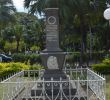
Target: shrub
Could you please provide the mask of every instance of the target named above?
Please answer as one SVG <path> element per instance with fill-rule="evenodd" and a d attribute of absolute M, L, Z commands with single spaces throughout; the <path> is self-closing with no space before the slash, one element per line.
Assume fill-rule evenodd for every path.
<path fill-rule="evenodd" d="M 74 65 L 75 62 L 80 62 L 80 58 L 81 56 L 80 52 L 74 52 L 66 57 L 66 62 L 70 64 L 70 65 Z M 89 58 L 88 57 L 90 56 L 86 53 L 84 53 L 83 56 L 83 62 L 87 62 Z"/>
<path fill-rule="evenodd" d="M 92 69 L 100 73 L 105 74 L 109 74 L 110 72 L 110 59 L 106 59 L 101 62 L 103 63 L 98 64 L 94 64 L 92 65 Z"/>
<path fill-rule="evenodd" d="M 8 54 L 9 51 L 14 52 L 16 49 L 16 43 L 14 42 L 12 43 L 6 42 L 4 48 L 5 52 L 7 52 Z"/>
<path fill-rule="evenodd" d="M 68 64 L 73 65 L 75 64 L 73 63 L 79 61 L 80 57 L 80 53 L 79 52 L 75 52 L 66 56 L 66 63 L 70 63 Z"/>
<path fill-rule="evenodd" d="M 9 75 L 10 73 L 17 72 L 22 70 L 26 70 L 30 69 L 30 65 L 27 65 L 23 63 L 19 63 L 21 62 L 17 63 L 12 62 L 10 63 L 0 63 L 0 77 L 3 77 Z"/>
<path fill-rule="evenodd" d="M 41 64 L 36 64 L 32 65 L 32 66 L 28 64 L 27 66 L 25 63 L 16 62 L 18 63 L 12 62 L 10 63 L 0 63 L 0 78 L 3 77 L 4 77 L 12 73 L 24 70 L 38 70 L 43 69 L 43 66 L 39 65 Z"/>
<path fill-rule="evenodd" d="M 35 64 L 31 66 L 30 65 L 30 70 L 39 70 L 45 68 L 39 64 Z"/>
<path fill-rule="evenodd" d="M 31 65 L 37 63 L 41 63 L 40 55 L 38 54 L 27 54 L 19 53 L 17 54 L 13 54 L 12 57 L 14 62 L 21 62 L 25 63 L 23 62 L 27 63 L 29 60 Z"/>
<path fill-rule="evenodd" d="M 40 55 L 36 54 L 31 54 L 29 57 L 30 63 L 31 65 L 37 63 L 41 63 L 41 60 Z"/>
<path fill-rule="evenodd" d="M 104 58 L 103 63 L 109 65 L 110 67 L 110 59 L 105 59 Z"/>
<path fill-rule="evenodd" d="M 34 52 L 36 51 L 39 51 L 40 49 L 41 48 L 37 46 L 33 46 L 29 49 Z"/>

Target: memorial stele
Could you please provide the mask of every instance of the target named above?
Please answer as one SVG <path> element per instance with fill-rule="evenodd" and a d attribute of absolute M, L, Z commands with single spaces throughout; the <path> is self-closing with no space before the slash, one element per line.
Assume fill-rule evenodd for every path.
<path fill-rule="evenodd" d="M 46 23 L 46 29 L 45 27 L 46 33 L 46 46 L 45 50 L 42 51 L 41 56 L 43 66 L 45 66 L 46 70 L 44 74 L 44 78 L 46 79 L 50 79 L 52 76 L 55 80 L 56 79 L 60 77 L 63 77 L 61 78 L 65 77 L 65 76 L 62 71 L 64 63 L 65 57 L 65 53 L 60 49 L 59 44 L 59 14 L 58 16 L 59 12 L 59 9 L 57 8 L 47 8 L 45 9 Z M 56 74 L 56 78 L 55 76 Z"/>

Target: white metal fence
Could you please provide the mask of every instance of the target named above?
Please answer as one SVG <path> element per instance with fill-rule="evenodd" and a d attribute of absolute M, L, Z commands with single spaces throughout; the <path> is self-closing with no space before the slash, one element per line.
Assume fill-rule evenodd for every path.
<path fill-rule="evenodd" d="M 44 70 L 34 71 L 31 70 L 19 72 L 3 81 L 0 84 L 0 100 L 105 100 L 105 78 L 102 76 L 97 74 L 91 70 L 86 68 L 85 69 L 81 68 L 79 69 L 64 69 L 63 71 L 67 74 L 68 78 L 68 80 L 65 80 L 61 78 L 60 79 L 59 81 L 54 81 L 52 77 L 51 80 L 52 81 L 44 81 L 44 79 L 40 79 L 44 72 Z"/>

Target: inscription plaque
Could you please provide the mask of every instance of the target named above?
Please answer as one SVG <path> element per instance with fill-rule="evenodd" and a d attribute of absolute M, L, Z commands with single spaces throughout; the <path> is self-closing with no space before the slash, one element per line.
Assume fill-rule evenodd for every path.
<path fill-rule="evenodd" d="M 58 19 L 59 21 L 58 16 L 58 8 L 48 8 L 45 10 L 46 16 L 46 50 L 49 51 L 61 51 L 61 49 L 59 47 L 59 32 L 58 25 L 59 27 L 59 23 Z"/>

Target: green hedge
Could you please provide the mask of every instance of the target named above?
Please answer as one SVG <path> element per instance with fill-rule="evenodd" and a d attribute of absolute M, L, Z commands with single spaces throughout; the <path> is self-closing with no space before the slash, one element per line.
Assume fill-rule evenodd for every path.
<path fill-rule="evenodd" d="M 38 54 L 27 54 L 19 53 L 17 54 L 13 54 L 12 57 L 14 62 L 24 62 L 22 63 L 26 62 L 24 63 L 30 62 L 31 65 L 37 63 L 41 63 L 40 55 Z"/>
<path fill-rule="evenodd" d="M 17 72 L 22 70 L 26 70 L 30 69 L 30 65 L 27 65 L 23 63 L 19 63 L 21 62 L 17 63 L 12 62 L 10 63 L 0 63 L 0 77 L 3 77 L 9 75 L 11 73 Z"/>
<path fill-rule="evenodd" d="M 0 78 L 3 77 L 4 77 L 12 73 L 24 70 L 38 70 L 44 68 L 39 64 L 35 64 L 31 66 L 32 65 L 27 65 L 24 63 L 19 62 L 15 63 L 16 62 L 12 62 L 8 63 L 0 63 Z"/>
<path fill-rule="evenodd" d="M 100 73 L 105 74 L 110 74 L 110 59 L 106 59 L 101 62 L 103 63 L 98 64 L 94 64 L 92 65 L 92 69 Z"/>
<path fill-rule="evenodd" d="M 24 62 L 22 63 L 26 62 L 24 63 L 30 62 L 31 65 L 36 63 L 40 63 L 41 65 L 41 58 L 39 54 L 30 54 L 16 53 L 17 54 L 13 54 L 12 57 L 14 62 Z M 66 62 L 72 65 L 74 65 L 74 62 L 79 62 L 80 60 L 80 56 L 81 56 L 80 52 L 74 52 L 70 54 L 66 57 Z M 92 54 L 92 58 L 95 62 L 102 61 L 103 58 L 104 60 L 104 58 L 106 54 L 105 54 L 102 52 L 93 52 Z M 84 53 L 83 58 L 83 62 L 88 62 L 90 54 L 88 53 Z"/>
<path fill-rule="evenodd" d="M 103 60 L 104 59 L 106 54 L 105 54 L 101 52 L 94 52 L 91 54 L 92 58 L 90 59 L 90 54 L 89 53 L 85 53 L 84 52 L 83 57 L 82 60 L 83 58 L 83 63 L 86 63 L 90 60 L 95 61 L 93 62 L 98 62 Z M 81 53 L 79 52 L 74 52 L 70 54 L 66 57 L 66 62 L 70 64 L 70 65 L 74 65 L 74 62 L 80 62 Z"/>
<path fill-rule="evenodd" d="M 66 63 L 71 64 L 69 65 L 74 65 L 74 62 L 78 62 L 80 58 L 80 53 L 78 52 L 74 52 L 76 53 L 72 53 L 66 56 Z"/>

